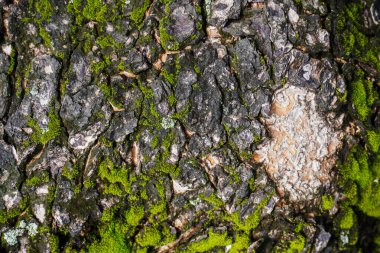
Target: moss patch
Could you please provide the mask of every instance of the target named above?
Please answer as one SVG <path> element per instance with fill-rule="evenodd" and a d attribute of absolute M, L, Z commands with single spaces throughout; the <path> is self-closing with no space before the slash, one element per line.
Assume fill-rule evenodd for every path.
<path fill-rule="evenodd" d="M 127 242 L 126 244 L 124 233 L 118 229 L 115 225 L 111 223 L 110 225 L 103 228 L 102 228 L 100 232 L 101 236 L 101 240 L 94 243 L 89 246 L 88 252 L 93 253 L 105 252 L 122 253 L 126 253 L 131 252 L 130 247 L 128 247 Z"/>
<path fill-rule="evenodd" d="M 114 195 L 121 196 L 128 192 L 130 192 L 131 188 L 131 183 L 132 183 L 129 179 L 129 173 L 126 168 L 120 167 L 115 166 L 113 162 L 108 158 L 107 158 L 99 164 L 99 171 L 98 173 L 101 179 L 109 183 L 105 186 L 104 191 L 105 194 L 110 194 Z"/>
<path fill-rule="evenodd" d="M 32 119 L 31 118 L 28 122 L 28 126 L 32 128 L 33 129 L 33 133 L 31 136 L 31 140 L 36 143 L 46 144 L 49 141 L 54 139 L 61 134 L 61 123 L 59 118 L 57 114 L 55 113 L 53 108 L 52 108 L 49 113 L 49 118 L 48 129 L 46 130 L 42 130 L 37 122 L 36 122 Z"/>
<path fill-rule="evenodd" d="M 215 247 L 226 246 L 232 243 L 232 240 L 227 236 L 227 232 L 221 233 L 214 232 L 211 228 L 208 232 L 208 236 L 207 238 L 197 242 L 190 243 L 188 247 L 187 248 L 187 252 L 208 252 L 215 248 Z"/>
<path fill-rule="evenodd" d="M 136 0 L 138 1 L 133 1 L 131 4 L 134 6 L 133 9 L 131 13 L 131 18 L 135 25 L 139 27 L 140 28 L 144 19 L 145 13 L 149 7 L 150 5 L 150 0 Z"/>
<path fill-rule="evenodd" d="M 354 226 L 355 222 L 355 215 L 354 211 L 350 208 L 348 208 L 342 212 L 338 220 L 339 220 L 339 227 L 342 229 L 346 229 L 346 230 L 350 229 Z"/>
<path fill-rule="evenodd" d="M 154 246 L 158 245 L 161 241 L 162 236 L 161 232 L 157 229 L 152 227 L 144 227 L 146 228 L 142 229 L 136 237 L 136 241 L 139 245 L 144 247 L 149 246 Z"/>
<path fill-rule="evenodd" d="M 321 206 L 322 210 L 326 211 L 331 209 L 334 205 L 334 200 L 332 196 L 330 195 L 323 195 L 322 197 L 322 201 Z"/>
<path fill-rule="evenodd" d="M 356 72 L 356 77 L 354 81 L 350 83 L 350 97 L 351 101 L 354 106 L 360 120 L 362 121 L 366 121 L 371 111 L 371 107 L 374 101 L 374 97 L 372 89 L 373 85 L 371 81 L 364 79 L 364 74 L 361 70 Z"/>

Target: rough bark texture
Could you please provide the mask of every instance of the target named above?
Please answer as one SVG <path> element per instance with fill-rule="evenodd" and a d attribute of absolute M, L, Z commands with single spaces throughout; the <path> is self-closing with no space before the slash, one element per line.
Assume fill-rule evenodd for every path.
<path fill-rule="evenodd" d="M 380 96 L 380 1 L 261 0 L 0 0 L 1 13 L 0 94 L 0 215 L 1 252 L 227 252 L 380 252 Z"/>

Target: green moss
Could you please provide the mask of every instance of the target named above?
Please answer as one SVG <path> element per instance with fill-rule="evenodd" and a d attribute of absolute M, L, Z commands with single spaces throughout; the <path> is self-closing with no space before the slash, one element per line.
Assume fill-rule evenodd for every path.
<path fill-rule="evenodd" d="M 360 210 L 369 216 L 373 217 L 380 218 L 380 185 L 374 180 L 372 180 L 365 189 L 361 190 L 360 193 L 360 198 L 357 204 Z"/>
<path fill-rule="evenodd" d="M 377 234 L 374 239 L 374 243 L 378 246 L 376 247 L 380 247 L 380 234 Z"/>
<path fill-rule="evenodd" d="M 65 56 L 65 53 L 60 51 L 54 51 L 53 54 L 56 58 L 63 60 Z"/>
<path fill-rule="evenodd" d="M 49 48 L 52 48 L 52 44 L 50 36 L 46 30 L 44 28 L 40 27 L 39 30 L 39 34 L 43 41 L 45 46 Z"/>
<path fill-rule="evenodd" d="M 304 226 L 304 222 L 300 221 L 302 222 L 298 222 L 295 227 L 294 230 L 295 233 L 299 233 L 302 229 Z"/>
<path fill-rule="evenodd" d="M 347 162 L 343 165 L 339 167 L 340 173 L 342 174 L 344 181 L 352 180 L 359 185 L 360 189 L 365 189 L 372 180 L 372 174 L 370 170 L 370 167 L 368 163 L 368 154 L 361 148 L 354 147 L 347 157 Z"/>
<path fill-rule="evenodd" d="M 49 236 L 49 240 L 50 252 L 53 253 L 57 253 L 61 252 L 59 250 L 59 240 L 58 236 L 52 234 Z"/>
<path fill-rule="evenodd" d="M 250 236 L 247 234 L 243 233 L 239 233 L 237 234 L 236 235 L 234 241 L 230 248 L 229 253 L 233 253 L 246 252 L 251 243 Z"/>
<path fill-rule="evenodd" d="M 272 195 L 269 195 L 266 199 L 262 200 L 256 208 L 254 212 L 247 217 L 243 222 L 239 219 L 240 213 L 238 212 L 232 213 L 231 215 L 227 215 L 223 218 L 226 220 L 231 221 L 235 224 L 236 228 L 243 231 L 247 233 L 258 226 L 261 220 L 259 219 L 261 218 L 260 213 L 261 209 L 267 204 Z"/>
<path fill-rule="evenodd" d="M 159 136 L 155 135 L 152 140 L 151 142 L 151 146 L 154 150 L 157 146 L 158 144 L 158 137 Z"/>
<path fill-rule="evenodd" d="M 212 250 L 216 247 L 223 247 L 228 245 L 232 243 L 232 240 L 227 236 L 227 232 L 221 233 L 214 232 L 211 228 L 208 232 L 208 236 L 207 238 L 200 241 L 191 243 L 187 248 L 188 253 L 189 252 L 208 252 Z"/>
<path fill-rule="evenodd" d="M 155 166 L 152 171 L 157 173 L 161 173 L 168 174 L 173 178 L 175 178 L 179 175 L 180 171 L 177 165 L 169 162 L 166 162 L 170 155 L 170 148 L 172 143 L 173 143 L 175 135 L 173 131 L 170 131 L 161 141 L 161 151 L 157 160 Z M 157 139 L 156 143 L 154 143 L 158 145 L 158 139 Z"/>
<path fill-rule="evenodd" d="M 143 94 L 144 98 L 149 99 L 154 97 L 154 90 L 153 92 L 152 88 L 144 86 L 145 85 L 139 85 L 139 88 Z"/>
<path fill-rule="evenodd" d="M 142 23 L 144 19 L 145 13 L 149 7 L 150 5 L 150 1 L 148 0 L 136 0 L 138 1 L 133 1 L 132 3 L 134 7 L 131 13 L 131 18 L 135 25 L 141 28 Z"/>
<path fill-rule="evenodd" d="M 39 185 L 43 183 L 48 183 L 49 181 L 49 175 L 46 173 L 45 173 L 41 176 L 34 176 L 25 180 L 25 185 L 28 186 L 34 186 Z"/>
<path fill-rule="evenodd" d="M 332 196 L 330 195 L 323 195 L 322 197 L 322 201 L 321 206 L 322 210 L 326 211 L 331 209 L 334 205 L 334 200 Z"/>
<path fill-rule="evenodd" d="M 201 72 L 198 66 L 196 65 L 194 65 L 194 71 L 195 71 L 197 75 L 201 74 Z"/>
<path fill-rule="evenodd" d="M 28 201 L 26 197 L 22 198 L 18 206 L 12 209 L 8 210 L 0 210 L 0 224 L 3 224 L 8 222 L 9 220 L 14 218 L 21 214 L 25 209 L 27 205 Z"/>
<path fill-rule="evenodd" d="M 169 21 L 167 17 L 165 17 L 160 21 L 159 28 L 160 38 L 162 47 L 166 50 L 179 50 L 179 43 L 174 40 L 172 36 L 172 35 L 169 34 L 165 27 L 166 27 Z"/>
<path fill-rule="evenodd" d="M 376 155 L 372 164 L 371 165 L 371 170 L 373 174 L 373 176 L 375 179 L 379 179 L 380 177 L 380 154 L 376 154 Z"/>
<path fill-rule="evenodd" d="M 105 96 L 106 100 L 112 104 L 114 106 L 118 108 L 122 108 L 123 106 L 123 104 L 122 103 L 117 101 L 116 99 L 117 93 L 111 86 L 106 83 L 102 83 L 99 87 Z M 98 114 L 99 118 L 104 118 L 104 114 L 100 112 Z M 111 145 L 112 147 L 112 142 Z"/>
<path fill-rule="evenodd" d="M 31 136 L 31 140 L 34 142 L 38 143 L 45 144 L 49 141 L 54 139 L 61 134 L 61 124 L 60 120 L 58 116 L 54 111 L 53 107 L 49 112 L 49 118 L 48 129 L 43 131 L 40 127 L 38 123 L 31 119 L 28 122 L 28 126 L 32 128 L 33 129 L 33 133 Z"/>
<path fill-rule="evenodd" d="M 355 38 L 354 34 L 349 32 L 350 31 L 345 31 L 343 35 L 345 39 L 342 41 L 343 49 L 344 47 L 344 52 L 347 57 L 349 55 L 354 51 L 355 47 Z"/>
<path fill-rule="evenodd" d="M 125 214 L 125 218 L 127 223 L 132 226 L 135 227 L 138 225 L 139 225 L 140 221 L 144 216 L 144 206 L 138 206 L 133 205 Z"/>
<path fill-rule="evenodd" d="M 144 227 L 137 235 L 135 239 L 136 239 L 136 241 L 139 245 L 144 247 L 149 246 L 154 246 L 158 245 L 161 241 L 162 236 L 161 232 L 157 229 L 152 227 Z"/>
<path fill-rule="evenodd" d="M 63 98 L 64 94 L 65 94 L 66 88 L 68 84 L 68 78 L 66 78 L 61 84 L 60 90 L 61 94 L 61 98 Z"/>
<path fill-rule="evenodd" d="M 172 85 L 176 84 L 175 83 L 175 77 L 173 73 L 169 73 L 167 69 L 163 68 L 161 71 L 161 75 L 163 76 L 164 80 L 165 80 L 171 84 Z"/>
<path fill-rule="evenodd" d="M 106 180 L 109 183 L 105 188 L 104 192 L 107 194 L 111 194 L 119 196 L 121 196 L 131 191 L 131 183 L 132 183 L 129 179 L 129 173 L 126 168 L 119 168 L 114 165 L 112 161 L 108 158 L 105 159 L 105 160 L 101 162 L 99 166 L 99 170 L 98 174 L 102 180 Z"/>
<path fill-rule="evenodd" d="M 16 64 L 16 52 L 12 47 L 10 58 L 10 62 L 9 67 L 7 73 L 9 75 L 14 71 Z"/>
<path fill-rule="evenodd" d="M 94 73 L 99 73 L 104 69 L 107 67 L 107 63 L 103 61 L 98 61 L 100 62 L 91 63 L 91 71 Z"/>
<path fill-rule="evenodd" d="M 22 90 L 21 82 L 21 78 L 22 77 L 18 76 L 15 83 L 15 88 L 16 94 L 15 94 L 17 98 L 20 98 Z"/>
<path fill-rule="evenodd" d="M 111 47 L 117 49 L 122 47 L 122 44 L 116 42 L 116 41 L 112 36 L 107 34 L 108 35 L 103 35 L 99 37 L 96 39 L 96 43 L 102 48 L 100 49 L 106 49 L 104 48 Z"/>
<path fill-rule="evenodd" d="M 156 119 L 160 119 L 161 117 L 161 115 L 157 112 L 155 108 L 155 104 L 154 103 L 150 103 L 150 108 L 149 106 L 150 114 L 153 115 Z"/>
<path fill-rule="evenodd" d="M 125 61 L 121 60 L 118 65 L 118 70 L 121 71 L 125 70 L 126 68 L 125 63 L 126 65 Z"/>
<path fill-rule="evenodd" d="M 233 166 L 229 166 L 227 165 L 223 167 L 224 171 L 226 171 L 231 177 L 232 175 L 233 182 L 238 183 L 240 184 L 241 182 L 241 178 L 240 180 L 239 174 L 236 169 L 237 168 Z"/>
<path fill-rule="evenodd" d="M 342 212 L 338 220 L 339 220 L 339 227 L 342 229 L 346 229 L 346 230 L 350 229 L 354 226 L 356 217 L 354 211 L 350 208 L 348 208 Z"/>
<path fill-rule="evenodd" d="M 111 252 L 114 253 L 126 253 L 131 252 L 130 248 L 127 244 L 124 237 L 125 237 L 123 231 L 120 231 L 116 225 L 112 223 L 110 225 L 100 229 L 101 240 L 93 243 L 94 244 L 91 244 L 88 250 L 89 253 Z"/>
<path fill-rule="evenodd" d="M 362 121 L 366 121 L 371 110 L 371 107 L 374 101 L 373 97 L 372 86 L 373 86 L 372 82 L 368 80 L 364 80 L 363 76 L 363 72 L 359 71 L 358 71 L 356 75 L 357 76 L 355 80 L 354 81 L 350 83 L 351 102 L 352 102 L 358 114 L 359 119 Z"/>
<path fill-rule="evenodd" d="M 380 133 L 379 133 L 375 131 L 368 130 L 367 133 L 367 135 L 368 143 L 372 151 L 376 153 L 379 151 L 380 143 Z"/>
<path fill-rule="evenodd" d="M 155 186 L 160 199 L 149 206 L 149 212 L 151 215 L 151 219 L 154 215 L 155 218 L 153 220 L 154 222 L 157 218 L 156 214 L 157 215 L 158 215 L 162 218 L 166 218 L 166 207 L 167 209 L 166 200 L 165 189 L 164 185 L 160 183 L 156 183 Z"/>
<path fill-rule="evenodd" d="M 107 20 L 105 16 L 107 8 L 107 7 L 103 2 L 102 0 L 88 0 L 86 1 L 86 5 L 83 9 L 83 13 L 82 11 L 83 16 L 89 20 L 94 20 L 100 22 L 104 22 Z"/>
<path fill-rule="evenodd" d="M 174 179 L 175 178 L 179 175 L 180 171 L 176 165 L 174 164 L 169 163 L 164 161 L 158 161 L 156 164 L 156 166 L 154 168 L 155 171 L 160 172 L 171 175 Z"/>
<path fill-rule="evenodd" d="M 106 83 L 102 83 L 99 87 L 100 89 L 104 94 L 106 98 L 108 98 L 112 96 L 112 88 Z"/>
<path fill-rule="evenodd" d="M 173 119 L 180 120 L 184 120 L 188 114 L 190 110 L 191 106 L 190 107 L 190 103 L 188 100 L 186 103 L 185 109 L 179 112 L 174 113 L 171 117 Z"/>
<path fill-rule="evenodd" d="M 162 200 L 156 204 L 150 206 L 149 211 L 152 215 L 162 214 L 162 213 L 166 211 L 166 204 L 165 200 Z"/>
<path fill-rule="evenodd" d="M 215 207 L 220 207 L 224 205 L 223 201 L 219 198 L 217 197 L 215 193 L 211 193 L 213 194 L 209 194 L 211 195 L 207 197 L 204 196 L 200 196 L 200 199 L 204 200 L 211 204 Z"/>
<path fill-rule="evenodd" d="M 362 32 L 365 25 L 363 17 L 364 8 L 363 3 L 360 2 L 356 3 L 352 2 L 350 3 L 346 3 L 344 9 L 339 13 L 335 23 L 337 42 L 339 49 L 341 55 L 346 58 L 352 58 L 357 61 L 364 62 L 369 65 L 373 66 L 377 71 L 380 71 L 380 61 L 377 55 L 380 47 L 374 38 L 368 37 Z"/>
<path fill-rule="evenodd" d="M 177 237 L 175 232 L 174 234 L 171 229 L 167 224 L 163 224 L 162 229 L 161 227 L 162 236 L 163 234 L 163 239 L 161 245 L 165 245 L 169 243 L 175 241 Z"/>
<path fill-rule="evenodd" d="M 305 239 L 302 235 L 298 235 L 297 238 L 291 241 L 290 242 L 288 248 L 283 252 L 290 253 L 296 253 L 302 252 L 305 246 Z"/>
<path fill-rule="evenodd" d="M 43 21 L 50 21 L 53 14 L 54 10 L 49 0 L 31 0 L 29 4 L 32 5 L 34 4 L 36 9 L 36 10 L 40 16 L 37 20 L 36 18 L 37 23 L 41 23 Z"/>

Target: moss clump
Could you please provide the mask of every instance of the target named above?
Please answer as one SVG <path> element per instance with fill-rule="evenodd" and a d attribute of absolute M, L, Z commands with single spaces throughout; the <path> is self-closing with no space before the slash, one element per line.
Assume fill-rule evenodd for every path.
<path fill-rule="evenodd" d="M 61 123 L 59 118 L 57 114 L 55 113 L 53 108 L 52 108 L 49 113 L 49 118 L 48 129 L 43 131 L 40 127 L 38 123 L 31 119 L 28 122 L 28 126 L 32 128 L 34 132 L 31 136 L 31 140 L 36 143 L 46 144 L 49 141 L 54 139 L 61 134 Z"/>
<path fill-rule="evenodd" d="M 346 229 L 346 230 L 350 229 L 354 226 L 356 217 L 354 211 L 350 208 L 348 208 L 342 212 L 338 220 L 340 229 Z"/>
<path fill-rule="evenodd" d="M 11 219 L 16 217 L 26 209 L 28 201 L 27 197 L 23 197 L 17 207 L 14 208 L 10 210 L 1 210 L 0 213 L 0 224 L 2 224 L 6 223 Z"/>
<path fill-rule="evenodd" d="M 356 60 L 372 66 L 378 71 L 380 71 L 380 61 L 377 56 L 380 48 L 376 38 L 372 38 L 368 37 L 362 32 L 364 27 L 364 6 L 362 2 L 355 3 L 351 2 L 346 4 L 343 10 L 339 14 L 334 23 L 336 30 L 336 41 L 341 55 L 346 58 L 352 58 Z"/>
<path fill-rule="evenodd" d="M 175 113 L 170 117 L 173 119 L 180 120 L 184 120 L 190 111 L 190 103 L 188 100 L 186 103 L 185 109 L 184 109 L 181 111 Z"/>
<path fill-rule="evenodd" d="M 162 236 L 161 232 L 157 229 L 152 227 L 146 227 L 140 231 L 136 237 L 136 241 L 139 245 L 144 247 L 151 246 L 157 246 L 161 241 Z"/>
<path fill-rule="evenodd" d="M 322 197 L 322 201 L 321 206 L 322 210 L 326 211 L 331 209 L 334 205 L 334 200 L 332 196 L 330 195 L 323 195 Z"/>
<path fill-rule="evenodd" d="M 379 133 L 375 131 L 368 130 L 367 133 L 367 137 L 369 146 L 374 153 L 377 153 L 379 151 L 380 143 L 380 133 Z"/>
<path fill-rule="evenodd" d="M 123 104 L 117 100 L 116 96 L 118 95 L 116 90 L 110 86 L 110 85 L 106 83 L 102 83 L 99 87 L 99 88 L 103 93 L 107 101 L 113 105 L 114 106 L 118 108 L 122 108 L 123 106 Z M 99 116 L 101 115 L 103 114 L 99 114 Z M 103 118 L 102 116 L 101 118 Z"/>
<path fill-rule="evenodd" d="M 269 195 L 266 199 L 262 200 L 256 208 L 254 212 L 247 217 L 244 221 L 245 222 L 241 222 L 240 217 L 239 219 L 240 213 L 236 212 L 231 215 L 227 215 L 223 218 L 228 221 L 232 221 L 235 225 L 237 229 L 241 230 L 247 233 L 258 226 L 261 220 L 260 210 L 267 204 L 272 195 Z"/>
<path fill-rule="evenodd" d="M 34 176 L 25 180 L 25 185 L 30 187 L 33 186 L 39 185 L 43 183 L 48 183 L 49 181 L 49 177 L 48 173 L 44 173 L 40 176 Z"/>
<path fill-rule="evenodd" d="M 208 197 L 200 196 L 200 198 L 206 201 L 211 204 L 215 207 L 219 207 L 223 206 L 224 203 L 223 202 L 220 198 L 217 197 L 215 193 L 213 193 Z"/>
<path fill-rule="evenodd" d="M 141 26 L 146 12 L 150 5 L 150 1 L 149 0 L 145 0 L 141 1 L 142 0 L 136 0 L 138 1 L 133 1 L 132 3 L 134 7 L 131 13 L 131 18 L 135 25 L 139 27 Z"/>
<path fill-rule="evenodd" d="M 34 5 L 37 12 L 38 12 L 39 16 L 35 21 L 38 23 L 40 23 L 43 21 L 50 21 L 53 14 L 54 10 L 49 0 L 32 0 L 29 2 L 29 6 L 31 7 Z"/>
<path fill-rule="evenodd" d="M 83 9 L 83 13 L 82 11 L 83 16 L 89 20 L 94 20 L 100 22 L 104 22 L 107 20 L 105 16 L 107 8 L 107 7 L 103 2 L 102 0 L 87 0 L 86 3 L 87 3 L 85 7 Z"/>
<path fill-rule="evenodd" d="M 247 249 L 250 245 L 250 236 L 247 234 L 243 233 L 239 233 L 237 234 L 236 235 L 234 241 L 229 251 L 229 253 L 235 253 L 242 252 L 246 252 Z"/>
<path fill-rule="evenodd" d="M 175 178 L 179 175 L 180 171 L 178 167 L 174 164 L 169 163 L 164 161 L 157 161 L 156 165 L 154 168 L 155 171 L 160 172 L 171 175 L 174 179 Z"/>
<path fill-rule="evenodd" d="M 14 71 L 16 64 L 16 52 L 13 48 L 11 51 L 10 60 L 10 62 L 9 67 L 7 73 L 9 75 Z"/>
<path fill-rule="evenodd" d="M 166 28 L 166 27 L 169 22 L 168 18 L 166 17 L 165 17 L 160 21 L 159 28 L 160 38 L 162 47 L 166 50 L 178 50 L 179 48 L 179 43 L 174 40 L 172 35 L 169 34 Z"/>
<path fill-rule="evenodd" d="M 151 142 L 151 146 L 154 150 L 157 146 L 158 144 L 158 137 L 159 136 L 155 135 L 152 140 Z"/>
<path fill-rule="evenodd" d="M 350 95 L 351 101 L 354 106 L 356 111 L 358 114 L 358 118 L 362 121 L 366 121 L 371 111 L 371 107 L 374 101 L 374 97 L 372 89 L 373 89 L 373 84 L 371 81 L 367 80 L 364 79 L 364 73 L 361 71 L 357 71 L 356 75 L 356 79 L 354 81 L 350 83 Z"/>
<path fill-rule="evenodd" d="M 347 197 L 347 205 L 357 206 L 361 211 L 370 216 L 375 217 L 380 217 L 380 185 L 376 183 L 379 178 L 380 165 L 378 157 L 377 155 L 373 162 L 369 161 L 369 156 L 365 149 L 358 147 L 353 147 L 350 153 L 347 157 L 347 162 L 339 167 L 339 170 L 342 176 L 342 183 L 344 187 L 344 193 Z"/>
<path fill-rule="evenodd" d="M 212 230 L 214 229 L 210 229 L 208 232 L 208 236 L 206 239 L 196 242 L 191 243 L 187 248 L 188 253 L 189 252 L 208 252 L 217 247 L 226 246 L 232 243 L 232 240 L 227 236 L 227 232 L 221 233 L 217 233 Z"/>
<path fill-rule="evenodd" d="M 68 78 L 66 78 L 65 81 L 62 82 L 60 88 L 61 96 L 63 100 L 64 93 L 65 95 L 66 88 L 68 84 Z"/>
<path fill-rule="evenodd" d="M 116 40 L 110 35 L 102 35 L 96 39 L 96 43 L 103 49 L 108 48 L 106 47 L 111 47 L 117 49 L 122 47 L 122 44 L 116 42 Z"/>
<path fill-rule="evenodd" d="M 380 185 L 374 181 L 372 181 L 365 189 L 360 192 L 360 199 L 358 203 L 358 206 L 360 210 L 369 216 L 380 218 Z"/>
<path fill-rule="evenodd" d="M 100 62 L 92 62 L 91 65 L 91 71 L 94 73 L 99 73 L 104 69 L 106 68 L 108 64 L 107 63 L 103 61 L 98 61 Z"/>
<path fill-rule="evenodd" d="M 161 153 L 160 153 L 153 170 L 154 172 L 159 173 L 169 174 L 172 178 L 176 178 L 179 175 L 180 171 L 179 167 L 175 164 L 168 162 L 167 161 L 170 155 L 170 147 L 174 140 L 174 136 L 175 136 L 173 131 L 172 131 L 166 135 L 161 141 Z M 162 127 L 160 123 L 158 127 Z M 157 143 L 158 145 L 158 141 L 157 139 Z"/>
<path fill-rule="evenodd" d="M 101 229 L 100 230 L 101 240 L 91 244 L 88 250 L 89 253 L 111 252 L 116 253 L 126 253 L 131 252 L 131 251 L 125 240 L 123 231 L 120 231 L 115 224 L 110 223 L 112 224 Z"/>
<path fill-rule="evenodd" d="M 131 183 L 132 183 L 129 179 L 129 172 L 124 168 L 119 168 L 114 165 L 112 161 L 108 158 L 101 162 L 99 166 L 99 170 L 98 174 L 102 180 L 106 180 L 109 184 L 105 186 L 104 193 L 109 194 L 120 196 L 121 196 L 131 191 Z"/>
<path fill-rule="evenodd" d="M 162 75 L 164 79 L 172 85 L 176 84 L 175 83 L 175 75 L 173 73 L 169 73 L 167 69 L 163 68 L 161 71 L 161 75 Z"/>
<path fill-rule="evenodd" d="M 371 173 L 369 169 L 368 162 L 368 155 L 363 149 L 359 148 L 358 149 L 354 148 L 347 158 L 347 163 L 340 167 L 340 171 L 343 177 L 344 181 L 352 180 L 356 183 L 363 189 L 367 187 L 371 180 Z"/>
<path fill-rule="evenodd" d="M 63 168 L 62 175 L 63 176 L 70 180 L 71 181 L 75 179 L 79 173 L 79 171 L 77 167 L 75 166 L 73 167 L 65 165 Z"/>
<path fill-rule="evenodd" d="M 135 227 L 138 225 L 139 225 L 140 220 L 144 217 L 144 206 L 137 206 L 133 205 L 125 214 L 125 218 L 127 223 L 132 226 Z"/>
<path fill-rule="evenodd" d="M 59 250 L 59 237 L 55 235 L 51 234 L 49 237 L 49 241 L 50 251 L 52 253 L 57 253 L 61 252 Z"/>
<path fill-rule="evenodd" d="M 283 252 L 290 253 L 297 253 L 302 252 L 302 251 L 305 246 L 305 239 L 302 235 L 298 235 L 297 238 L 291 241 L 290 240 L 289 247 Z"/>
<path fill-rule="evenodd" d="M 52 44 L 50 36 L 46 30 L 44 28 L 40 27 L 39 30 L 39 34 L 43 41 L 46 47 L 51 48 L 52 48 Z"/>
<path fill-rule="evenodd" d="M 155 185 L 159 198 L 159 199 L 155 201 L 149 206 L 149 210 L 150 216 L 149 218 L 152 223 L 158 220 L 162 220 L 166 219 L 167 215 L 166 208 L 167 210 L 165 188 L 163 184 L 158 182 Z"/>

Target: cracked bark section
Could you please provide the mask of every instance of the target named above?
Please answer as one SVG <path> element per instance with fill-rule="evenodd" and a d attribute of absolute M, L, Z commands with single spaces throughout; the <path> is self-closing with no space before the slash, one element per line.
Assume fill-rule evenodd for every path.
<path fill-rule="evenodd" d="M 379 235 L 375 204 L 365 206 L 371 200 L 376 200 L 378 175 L 376 171 L 379 119 L 378 84 L 378 24 L 373 20 L 374 0 L 341 2 L 337 1 L 187 0 L 88 0 L 84 1 L 21 0 L 1 2 L 0 69 L 0 215 L 1 251 L 74 252 L 82 250 L 92 252 L 168 252 L 179 251 L 220 252 L 301 252 L 307 250 L 314 252 L 354 250 L 371 251 L 377 244 L 367 233 Z M 341 173 L 347 166 L 351 166 L 346 176 Z"/>

